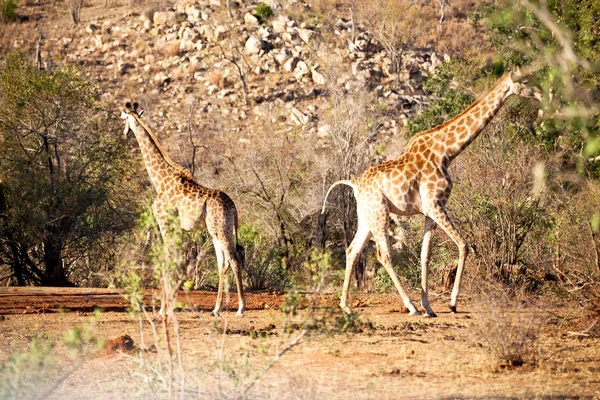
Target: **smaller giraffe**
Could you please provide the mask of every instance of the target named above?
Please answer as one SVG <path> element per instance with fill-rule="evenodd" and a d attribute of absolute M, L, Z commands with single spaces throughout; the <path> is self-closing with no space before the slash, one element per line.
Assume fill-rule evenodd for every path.
<path fill-rule="evenodd" d="M 434 128 L 417 134 L 409 141 L 400 157 L 369 168 L 361 175 L 352 179 L 335 182 L 329 189 L 325 197 L 322 215 L 325 211 L 328 195 L 335 186 L 342 184 L 352 187 L 357 206 L 358 224 L 356 233 L 346 252 L 346 269 L 340 304 L 346 312 L 350 312 L 347 301 L 350 278 L 358 257 L 372 236 L 377 246 L 377 257 L 392 279 L 410 315 L 420 314 L 402 287 L 392 267 L 390 252 L 390 241 L 388 231 L 390 215 L 406 216 L 422 213 L 425 217 L 425 232 L 421 252 L 421 304 L 427 317 L 436 317 L 435 312 L 431 309 L 428 298 L 428 273 L 431 241 L 435 227 L 439 226 L 455 243 L 459 249 L 459 258 L 456 276 L 449 306 L 452 312 L 456 312 L 456 307 L 465 260 L 468 253 L 468 246 L 446 213 L 446 205 L 452 189 L 452 183 L 448 170 L 451 161 L 473 142 L 501 107 L 509 96 L 516 95 L 541 99 L 541 93 L 524 85 L 525 75 L 518 69 L 501 77 L 496 84 L 459 115 Z"/>
<path fill-rule="evenodd" d="M 218 316 L 222 308 L 224 279 L 227 267 L 231 266 L 235 275 L 239 304 L 237 315 L 242 317 L 245 307 L 245 301 L 242 280 L 243 257 L 241 247 L 237 244 L 238 218 L 235 204 L 225 192 L 204 187 L 196 181 L 188 170 L 172 161 L 165 153 L 154 134 L 140 118 L 144 110 L 138 111 L 138 104 L 127 103 L 121 114 L 121 118 L 125 120 L 125 136 L 131 129 L 138 141 L 150 179 L 157 193 L 152 208 L 163 239 L 167 233 L 167 225 L 173 212 L 178 215 L 181 228 L 186 231 L 193 231 L 205 226 L 212 238 L 217 259 L 219 276 L 218 293 L 213 315 Z"/>

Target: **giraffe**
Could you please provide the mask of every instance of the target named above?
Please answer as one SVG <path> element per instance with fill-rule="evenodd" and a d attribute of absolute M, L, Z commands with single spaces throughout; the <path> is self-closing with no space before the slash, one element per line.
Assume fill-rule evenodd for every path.
<path fill-rule="evenodd" d="M 236 316 L 243 316 L 245 301 L 242 280 L 243 256 L 237 245 L 238 216 L 235 204 L 225 192 L 204 187 L 196 181 L 188 170 L 172 161 L 164 151 L 153 133 L 141 119 L 144 110 L 138 111 L 138 103 L 128 103 L 121 111 L 121 118 L 125 120 L 125 135 L 132 131 L 137 139 L 150 180 L 158 195 L 151 206 L 164 241 L 169 219 L 173 212 L 177 213 L 181 227 L 184 231 L 194 231 L 202 226 L 206 227 L 212 239 L 217 259 L 219 278 L 217 301 L 212 315 L 219 316 L 222 307 L 224 278 L 227 266 L 231 266 L 235 275 L 239 305 Z"/>
<path fill-rule="evenodd" d="M 425 311 L 424 316 L 437 317 L 428 300 L 428 275 L 431 239 L 437 225 L 453 240 L 459 250 L 458 267 L 449 305 L 450 310 L 455 313 L 465 261 L 468 253 L 468 245 L 454 226 L 446 211 L 446 205 L 452 189 L 452 183 L 448 170 L 450 164 L 468 145 L 474 141 L 508 98 L 513 94 L 525 97 L 534 97 L 541 101 L 541 92 L 526 87 L 524 75 L 519 68 L 502 76 L 491 88 L 459 115 L 434 128 L 418 133 L 409 141 L 400 157 L 369 168 L 361 175 L 350 180 L 343 180 L 333 183 L 325 196 L 322 213 L 326 210 L 327 198 L 334 187 L 342 184 L 352 187 L 357 206 L 358 225 L 356 233 L 346 252 L 346 267 L 340 305 L 346 312 L 351 312 L 347 302 L 350 279 L 356 261 L 369 239 L 373 238 L 377 246 L 377 257 L 390 276 L 410 315 L 421 315 L 402 287 L 392 267 L 388 229 L 390 214 L 394 217 L 421 214 L 425 216 L 424 235 L 421 252 L 421 305 Z"/>

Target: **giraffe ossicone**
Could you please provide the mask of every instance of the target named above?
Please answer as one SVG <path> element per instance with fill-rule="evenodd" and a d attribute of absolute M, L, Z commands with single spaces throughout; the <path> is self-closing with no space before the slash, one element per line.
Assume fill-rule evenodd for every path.
<path fill-rule="evenodd" d="M 153 132 L 140 118 L 144 110 L 138 111 L 138 104 L 127 103 L 120 115 L 125 121 L 124 135 L 132 131 L 137 139 L 150 180 L 157 194 L 152 206 L 153 213 L 157 221 L 163 240 L 168 231 L 167 225 L 172 218 L 173 212 L 177 214 L 182 230 L 191 231 L 205 227 L 212 238 L 217 260 L 219 276 L 217 299 L 213 314 L 217 317 L 222 309 L 225 272 L 228 266 L 232 268 L 235 276 L 238 295 L 238 306 L 237 315 L 242 317 L 245 307 L 244 289 L 242 284 L 243 250 L 237 241 L 238 223 L 237 211 L 234 203 L 226 193 L 220 190 L 207 188 L 199 184 L 187 169 L 173 162 L 164 151 Z"/>
<path fill-rule="evenodd" d="M 345 311 L 350 312 L 347 301 L 351 275 L 357 260 L 369 239 L 373 238 L 377 246 L 377 257 L 392 279 L 410 315 L 420 315 L 419 311 L 402 287 L 392 267 L 388 229 L 390 214 L 405 216 L 420 214 L 425 215 L 425 230 L 421 252 L 421 305 L 425 311 L 424 316 L 435 317 L 428 298 L 428 279 L 431 239 L 437 225 L 453 240 L 459 250 L 458 267 L 449 305 L 451 311 L 455 313 L 465 261 L 468 253 L 468 246 L 451 221 L 446 211 L 446 204 L 452 189 L 452 183 L 448 170 L 450 164 L 481 132 L 501 107 L 509 96 L 516 95 L 541 99 L 541 92 L 525 85 L 525 75 L 518 69 L 501 77 L 490 89 L 459 115 L 436 127 L 417 134 L 409 141 L 400 157 L 369 168 L 361 175 L 352 179 L 334 182 L 325 196 L 322 213 L 325 212 L 328 195 L 335 186 L 342 184 L 352 186 L 357 206 L 358 224 L 356 233 L 346 252 L 346 269 L 340 304 Z"/>

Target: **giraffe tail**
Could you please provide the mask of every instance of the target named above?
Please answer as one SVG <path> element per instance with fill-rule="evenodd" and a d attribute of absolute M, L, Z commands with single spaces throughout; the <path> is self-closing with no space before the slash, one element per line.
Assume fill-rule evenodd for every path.
<path fill-rule="evenodd" d="M 353 190 L 356 191 L 356 187 L 354 183 L 353 183 L 349 180 L 341 180 L 332 184 L 328 190 L 325 197 L 323 204 L 321 215 L 325 213 L 327 203 L 327 199 L 329 195 L 333 188 L 337 186 L 342 184 L 345 185 L 352 187 Z"/>

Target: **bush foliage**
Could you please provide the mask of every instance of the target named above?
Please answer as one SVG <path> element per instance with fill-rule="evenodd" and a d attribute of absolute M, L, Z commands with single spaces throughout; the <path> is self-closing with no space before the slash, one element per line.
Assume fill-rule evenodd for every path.
<path fill-rule="evenodd" d="M 0 22 L 6 23 L 15 20 L 17 16 L 16 11 L 18 7 L 18 3 L 14 0 L 0 0 Z"/>
<path fill-rule="evenodd" d="M 17 53 L 5 57 L 0 68 L 0 266 L 9 270 L 11 279 L 17 284 L 67 285 L 77 283 L 94 284 L 96 273 L 114 262 L 114 247 L 120 236 L 133 227 L 136 219 L 137 205 L 127 194 L 136 189 L 129 167 L 135 164 L 125 146 L 114 119 L 98 106 L 98 89 L 92 85 L 73 67 L 66 66 L 51 72 L 38 70 Z"/>

